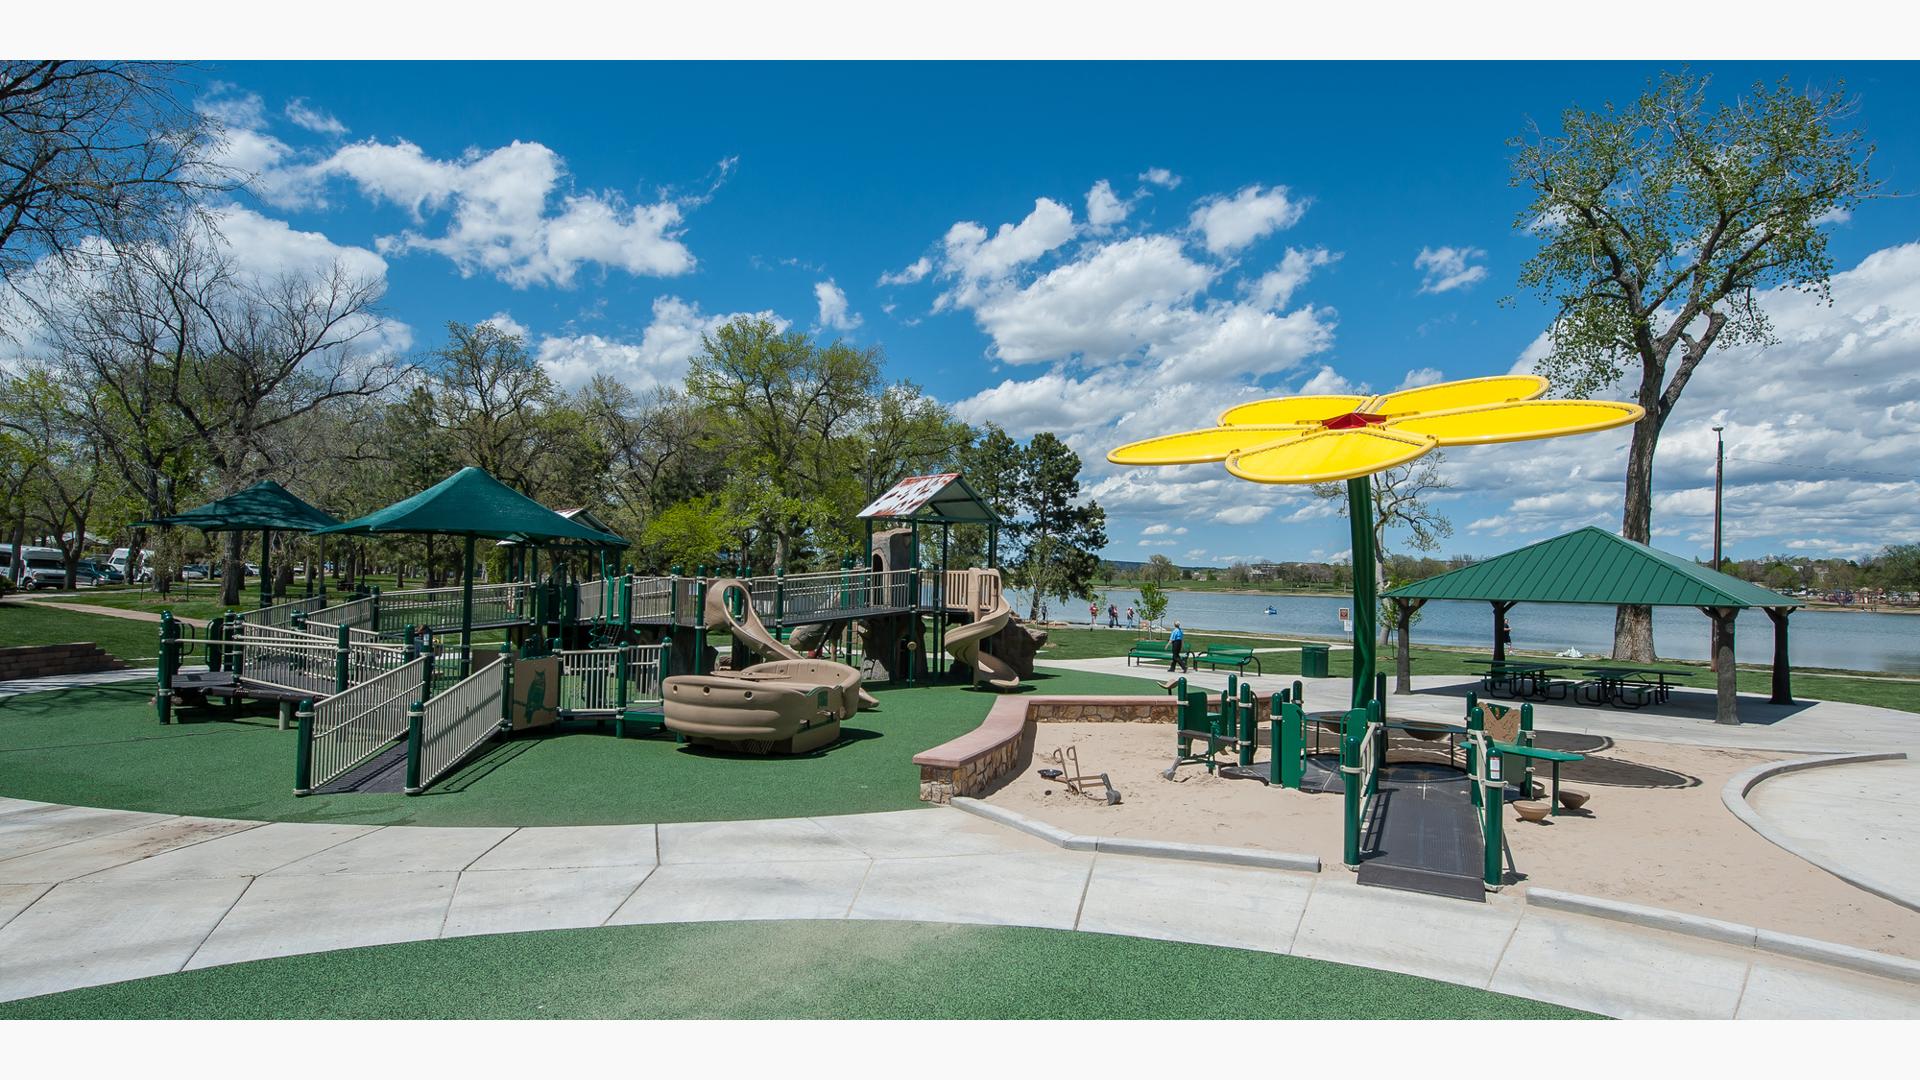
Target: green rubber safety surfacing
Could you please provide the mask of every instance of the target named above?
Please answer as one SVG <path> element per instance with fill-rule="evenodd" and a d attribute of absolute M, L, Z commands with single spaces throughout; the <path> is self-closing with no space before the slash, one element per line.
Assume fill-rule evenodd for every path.
<path fill-rule="evenodd" d="M 1133 1019 L 1573 1019 L 1589 1013 L 1417 977 L 1283 955 L 1092 933 L 1013 927 L 865 921 L 783 921 L 643 925 L 455 938 L 330 952 L 216 967 L 0 1004 L 0 1019 L 505 1019 L 510 1018 Z"/>

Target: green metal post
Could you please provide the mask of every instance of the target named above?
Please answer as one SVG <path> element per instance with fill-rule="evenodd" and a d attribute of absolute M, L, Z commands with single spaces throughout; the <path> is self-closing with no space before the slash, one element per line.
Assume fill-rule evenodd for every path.
<path fill-rule="evenodd" d="M 370 593 L 370 629 L 377 633 L 381 630 L 381 593 L 379 585 L 372 585 Z"/>
<path fill-rule="evenodd" d="M 224 662 L 224 637 L 227 615 L 217 616 L 209 622 L 206 628 L 208 665 L 210 672 L 219 672 L 223 670 Z"/>
<path fill-rule="evenodd" d="M 909 541 L 907 585 L 908 629 L 907 681 L 909 686 L 915 683 L 920 649 L 923 644 L 920 633 L 918 581 L 920 565 L 919 556 L 918 523 L 910 525 Z"/>
<path fill-rule="evenodd" d="M 693 673 L 697 675 L 708 673 L 704 671 L 704 653 L 706 645 L 705 609 L 707 584 L 705 580 L 706 567 L 696 566 L 693 633 Z"/>
<path fill-rule="evenodd" d="M 407 751 L 404 793 L 409 796 L 421 794 L 421 756 L 423 748 L 423 704 L 416 700 L 409 707 L 407 718 Z"/>
<path fill-rule="evenodd" d="M 272 594 L 271 544 L 272 530 L 263 529 L 261 533 L 262 555 L 260 566 L 260 606 L 264 609 L 272 604 Z"/>
<path fill-rule="evenodd" d="M 173 676 L 177 661 L 177 636 L 174 618 L 169 611 L 163 611 L 159 631 L 157 666 L 157 692 L 154 700 L 158 722 L 164 725 L 171 722 Z"/>
<path fill-rule="evenodd" d="M 1257 741 L 1258 725 L 1255 713 L 1255 696 L 1251 684 L 1243 684 L 1240 688 L 1240 699 L 1238 712 L 1239 724 L 1237 732 L 1238 764 L 1244 767 L 1253 765 Z"/>
<path fill-rule="evenodd" d="M 1476 777 L 1475 786 L 1485 788 L 1482 803 L 1484 885 L 1496 890 L 1503 884 L 1502 845 L 1502 832 L 1504 820 L 1504 780 L 1501 768 L 1501 756 L 1489 740 L 1481 777 Z"/>
<path fill-rule="evenodd" d="M 425 651 L 425 661 L 423 665 L 421 692 L 421 701 L 431 701 L 434 695 L 435 671 L 437 665 L 437 647 Z"/>
<path fill-rule="evenodd" d="M 1277 748 L 1275 752 L 1279 775 L 1275 780 L 1284 788 L 1300 790 L 1303 783 L 1304 759 L 1304 713 L 1297 701 L 1290 700 L 1282 704 L 1279 732 L 1276 738 Z"/>
<path fill-rule="evenodd" d="M 1520 730 L 1517 740 L 1519 745 L 1529 748 L 1534 747 L 1534 719 L 1532 703 L 1521 703 Z M 1521 786 L 1526 798 L 1533 799 L 1534 758 L 1521 757 L 1524 781 Z M 1559 808 L 1556 800 L 1553 809 L 1556 815 Z"/>
<path fill-rule="evenodd" d="M 297 748 L 295 786 L 295 796 L 304 796 L 311 793 L 311 763 L 314 715 L 314 703 L 310 697 L 299 702 L 296 714 Z"/>
<path fill-rule="evenodd" d="M 775 567 L 775 594 L 774 599 L 773 626 L 776 633 L 784 626 L 784 590 L 785 586 L 784 577 L 785 572 L 783 567 Z"/>
<path fill-rule="evenodd" d="M 669 610 L 666 628 L 662 635 L 661 642 L 662 647 L 661 678 L 664 680 L 669 664 L 669 659 L 673 646 L 674 637 L 677 630 L 680 592 L 679 583 L 681 569 L 678 565 L 669 567 Z"/>
<path fill-rule="evenodd" d="M 1370 477 L 1360 477 L 1347 481 L 1349 508 L 1354 609 L 1353 616 L 1352 708 L 1360 708 L 1368 702 L 1374 688 L 1376 667 L 1377 586 L 1375 581 L 1377 557 L 1374 538 L 1373 501 Z"/>
<path fill-rule="evenodd" d="M 502 684 L 500 725 L 502 730 L 511 730 L 514 677 L 514 660 L 510 644 L 503 641 L 500 647 L 501 656 L 499 662 Z"/>
<path fill-rule="evenodd" d="M 459 673 L 463 679 L 472 673 L 472 623 L 474 560 L 476 538 L 472 535 L 467 535 L 463 547 L 462 638 L 462 654 Z"/>
<path fill-rule="evenodd" d="M 1341 767 L 1343 779 L 1344 846 L 1343 861 L 1348 869 L 1356 871 L 1360 863 L 1361 821 L 1363 809 L 1360 751 L 1365 726 L 1366 710 L 1356 708 L 1346 714 L 1341 743 Z"/>
<path fill-rule="evenodd" d="M 1476 741 L 1472 732 L 1484 732 L 1484 712 L 1480 707 L 1474 705 L 1469 708 L 1466 725 L 1469 733 L 1465 740 L 1464 747 L 1467 770 L 1470 776 L 1477 779 L 1470 785 L 1472 799 L 1475 806 L 1481 806 L 1481 786 L 1477 781 L 1479 765 L 1477 759 Z"/>
<path fill-rule="evenodd" d="M 336 630 L 334 689 L 335 693 L 343 692 L 348 688 L 349 678 L 350 645 L 349 640 L 350 628 L 343 623 Z"/>

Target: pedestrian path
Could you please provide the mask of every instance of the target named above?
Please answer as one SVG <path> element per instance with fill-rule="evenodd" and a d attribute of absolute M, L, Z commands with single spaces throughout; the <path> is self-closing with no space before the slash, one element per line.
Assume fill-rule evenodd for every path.
<path fill-rule="evenodd" d="M 1505 894 L 1480 905 L 1355 886 L 1342 870 L 1311 874 L 1067 850 L 947 807 L 833 817 L 701 823 L 540 828 L 440 828 L 256 822 L 147 814 L 0 799 L 0 1001 L 201 967 L 326 950 L 475 934 L 641 923 L 773 919 L 876 919 L 1034 926 L 1232 946 L 1402 972 L 1623 1017 L 1920 1017 L 1920 986 L 1627 924 L 1531 907 Z"/>
<path fill-rule="evenodd" d="M 129 682 L 142 683 L 148 690 L 154 687 L 158 669 L 120 669 L 111 671 L 81 674 L 69 674 L 10 680 L 0 680 L 0 699 L 25 694 Z M 197 670 L 184 666 L 182 670 Z"/>
<path fill-rule="evenodd" d="M 1760 834 L 1854 882 L 1920 911 L 1920 823 L 1920 760 L 1894 760 L 1833 765 L 1769 776 L 1751 788 L 1744 797 L 1758 820 Z"/>
<path fill-rule="evenodd" d="M 27 606 L 31 606 L 159 624 L 162 620 L 161 613 L 102 605 L 58 601 L 15 599 L 3 602 Z M 176 615 L 176 621 L 194 628 L 205 627 L 205 620 L 191 619 Z"/>

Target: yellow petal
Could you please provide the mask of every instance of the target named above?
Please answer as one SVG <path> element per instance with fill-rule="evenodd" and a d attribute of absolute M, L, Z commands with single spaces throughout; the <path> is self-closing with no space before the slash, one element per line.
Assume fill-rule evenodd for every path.
<path fill-rule="evenodd" d="M 1602 430 L 1633 423 L 1645 413 L 1639 406 L 1622 403 L 1580 400 L 1546 400 L 1482 406 L 1417 415 L 1389 421 L 1386 430 L 1430 436 L 1441 445 L 1469 445 L 1538 439 Z"/>
<path fill-rule="evenodd" d="M 1359 395 L 1305 395 L 1256 401 L 1230 408 L 1220 416 L 1220 423 L 1224 425 L 1285 425 L 1318 426 L 1322 421 L 1353 412 L 1370 399 Z"/>
<path fill-rule="evenodd" d="M 1107 457 L 1110 462 L 1123 465 L 1172 465 L 1222 461 L 1237 451 L 1261 446 L 1297 433 L 1304 428 L 1288 425 L 1220 427 L 1172 434 L 1126 444 L 1109 452 Z"/>
<path fill-rule="evenodd" d="M 1388 416 L 1403 416 L 1414 413 L 1426 413 L 1531 400 L 1541 397 L 1548 389 L 1548 380 L 1536 375 L 1506 375 L 1445 382 L 1389 393 L 1371 402 L 1365 411 Z"/>
<path fill-rule="evenodd" d="M 1342 430 L 1321 429 L 1229 457 L 1225 466 L 1231 474 L 1258 482 L 1300 484 L 1350 479 L 1378 472 L 1421 456 L 1436 446 L 1434 439 L 1377 427 Z"/>

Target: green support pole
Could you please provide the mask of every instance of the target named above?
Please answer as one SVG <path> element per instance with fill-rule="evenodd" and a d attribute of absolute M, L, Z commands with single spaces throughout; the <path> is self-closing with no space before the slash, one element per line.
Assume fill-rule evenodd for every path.
<path fill-rule="evenodd" d="M 1353 578 L 1353 633 L 1352 708 L 1360 708 L 1367 704 L 1375 685 L 1376 659 L 1377 588 L 1375 579 L 1377 556 L 1374 537 L 1373 502 L 1370 477 L 1364 476 L 1347 481 L 1351 540 L 1351 567 Z"/>
<path fill-rule="evenodd" d="M 295 786 L 295 796 L 305 796 L 311 793 L 311 757 L 314 717 L 314 704 L 311 698 L 300 700 L 296 714 L 297 748 Z"/>
<path fill-rule="evenodd" d="M 1467 772 L 1474 780 L 1470 785 L 1470 793 L 1473 803 L 1477 807 L 1481 805 L 1481 786 L 1478 782 L 1479 768 L 1476 741 L 1471 733 L 1478 731 L 1484 732 L 1484 712 L 1477 704 L 1470 704 L 1466 724 L 1469 733 L 1464 742 L 1464 750 Z"/>
<path fill-rule="evenodd" d="M 1297 701 L 1290 700 L 1282 704 L 1279 732 L 1276 738 L 1277 749 L 1275 755 L 1278 766 L 1278 776 L 1272 779 L 1284 788 L 1300 790 L 1303 783 L 1304 759 L 1304 713 Z"/>
<path fill-rule="evenodd" d="M 783 567 L 775 567 L 775 573 L 774 622 L 773 626 L 776 634 L 784 627 L 784 590 L 785 586 L 784 577 L 785 572 Z"/>
<path fill-rule="evenodd" d="M 370 597 L 370 629 L 377 633 L 381 630 L 381 595 L 379 586 L 374 584 L 371 588 Z"/>
<path fill-rule="evenodd" d="M 501 656 L 499 662 L 502 684 L 500 726 L 503 731 L 511 729 L 514 677 L 514 661 L 510 644 L 503 641 L 500 647 Z"/>
<path fill-rule="evenodd" d="M 421 755 L 423 747 L 423 704 L 416 700 L 409 707 L 407 718 L 407 751 L 404 793 L 409 796 L 421 794 Z"/>
<path fill-rule="evenodd" d="M 437 664 L 436 650 L 429 650 L 424 653 L 426 658 L 423 666 L 421 692 L 421 701 L 432 701 L 435 681 L 434 675 Z"/>
<path fill-rule="evenodd" d="M 208 665 L 210 672 L 218 673 L 224 669 L 224 638 L 227 615 L 217 616 L 207 624 L 206 629 Z"/>
<path fill-rule="evenodd" d="M 1482 816 L 1484 883 L 1489 889 L 1497 890 L 1503 885 L 1502 844 L 1502 832 L 1504 820 L 1505 786 L 1501 768 L 1501 756 L 1489 741 L 1481 776 L 1476 779 L 1475 787 L 1484 787 Z"/>
<path fill-rule="evenodd" d="M 1241 684 L 1238 710 L 1239 724 L 1236 733 L 1239 765 L 1245 767 L 1253 764 L 1257 743 L 1258 724 L 1255 713 L 1255 695 L 1250 684 Z"/>
<path fill-rule="evenodd" d="M 465 539 L 463 547 L 462 634 L 462 654 L 460 666 L 461 679 L 472 673 L 472 622 L 475 537 L 469 534 Z"/>
<path fill-rule="evenodd" d="M 679 581 L 682 572 L 680 566 L 670 566 L 669 571 L 669 609 L 666 628 L 662 635 L 661 680 L 666 677 L 675 634 L 677 630 L 680 592 Z"/>
<path fill-rule="evenodd" d="M 262 557 L 260 564 L 260 582 L 261 608 L 270 607 L 272 602 L 271 563 L 271 553 L 270 549 L 272 530 L 263 529 L 261 533 Z"/>
<path fill-rule="evenodd" d="M 1519 745 L 1529 748 L 1534 747 L 1534 717 L 1532 703 L 1522 703 L 1521 710 L 1520 732 L 1518 738 Z M 1522 786 L 1526 798 L 1533 799 L 1533 793 L 1534 759 L 1522 757 L 1525 782 Z M 1554 808 L 1557 813 L 1558 806 L 1556 801 Z"/>
<path fill-rule="evenodd" d="M 909 619 L 908 627 L 910 632 L 907 647 L 907 682 L 909 686 L 915 685 L 918 655 L 922 642 L 920 636 L 919 598 L 917 586 L 920 566 L 919 557 L 918 523 L 910 525 L 909 543 L 907 603 Z"/>
<path fill-rule="evenodd" d="M 334 683 L 335 694 L 346 691 L 349 681 L 350 653 L 349 633 L 351 629 L 344 623 L 338 626 L 336 633 Z"/>
<path fill-rule="evenodd" d="M 705 580 L 706 567 L 696 566 L 694 601 L 693 638 L 693 673 L 697 675 L 708 674 L 703 668 L 707 634 L 704 614 L 706 603 L 707 584 Z"/>
<path fill-rule="evenodd" d="M 159 631 L 157 666 L 157 692 L 154 699 L 158 722 L 164 725 L 171 722 L 173 676 L 177 661 L 177 636 L 174 619 L 169 611 L 163 611 Z"/>
<path fill-rule="evenodd" d="M 1360 752 L 1367 713 L 1364 709 L 1353 709 L 1346 714 L 1341 741 L 1341 765 L 1343 784 L 1344 842 L 1343 861 L 1348 869 L 1357 870 L 1360 862 L 1361 820 L 1363 805 Z"/>

